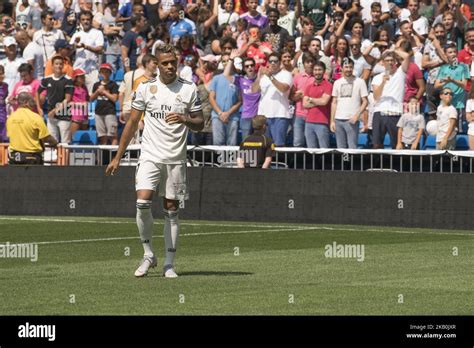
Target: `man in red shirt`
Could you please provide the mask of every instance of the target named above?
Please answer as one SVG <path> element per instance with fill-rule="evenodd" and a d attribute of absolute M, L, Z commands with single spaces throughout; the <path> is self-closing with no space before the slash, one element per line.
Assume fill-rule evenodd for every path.
<path fill-rule="evenodd" d="M 326 68 L 325 64 L 318 60 L 314 65 L 314 83 L 306 87 L 303 100 L 303 107 L 308 109 L 305 122 L 305 137 L 308 148 L 329 148 L 329 124 L 331 112 L 331 106 L 332 84 L 323 78 Z"/>
<path fill-rule="evenodd" d="M 407 73 L 405 81 L 405 87 L 404 102 L 408 104 L 409 98 L 415 96 L 420 103 L 421 99 L 426 89 L 426 84 L 423 75 L 421 71 L 417 65 L 413 60 L 414 53 L 410 43 L 407 41 L 403 41 L 400 46 L 402 50 L 410 55 L 411 61 Z"/>
<path fill-rule="evenodd" d="M 465 36 L 466 42 L 467 42 L 463 49 L 458 53 L 458 61 L 462 63 L 466 64 L 470 67 L 472 63 L 472 59 L 474 52 L 474 28 L 470 28 L 466 31 Z M 465 89 L 467 93 L 469 93 L 471 85 L 472 75 L 470 80 L 467 81 L 467 84 Z"/>

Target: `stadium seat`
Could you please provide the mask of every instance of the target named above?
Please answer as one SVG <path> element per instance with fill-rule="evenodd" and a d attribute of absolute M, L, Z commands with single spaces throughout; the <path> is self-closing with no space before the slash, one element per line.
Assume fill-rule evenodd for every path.
<path fill-rule="evenodd" d="M 97 135 L 96 131 L 89 131 L 91 130 L 85 131 L 80 131 L 82 130 L 75 132 L 72 140 L 72 144 L 75 145 L 96 145 L 98 144 Z"/>
<path fill-rule="evenodd" d="M 113 80 L 117 82 L 119 82 L 123 81 L 124 77 L 124 71 L 123 69 L 119 69 L 115 72 Z"/>
<path fill-rule="evenodd" d="M 457 135 L 456 138 L 456 150 L 469 150 L 469 142 L 468 135 L 464 135 Z"/>
<path fill-rule="evenodd" d="M 96 100 L 95 100 L 89 103 L 89 118 L 94 118 L 95 116 Z"/>
<path fill-rule="evenodd" d="M 425 137 L 425 140 L 422 149 L 425 150 L 435 150 L 436 148 L 436 136 L 429 135 Z"/>
<path fill-rule="evenodd" d="M 329 147 L 332 148 L 337 148 L 337 145 L 335 133 L 330 132 L 332 133 L 329 134 L 329 143 L 330 143 Z"/>
<path fill-rule="evenodd" d="M 89 121 L 88 127 L 89 125 L 89 130 L 93 131 L 94 129 L 95 131 L 96 127 L 95 117 L 89 117 L 88 121 Z"/>
<path fill-rule="evenodd" d="M 358 138 L 358 149 L 365 149 L 367 148 L 368 138 L 368 134 L 366 133 L 359 133 Z"/>

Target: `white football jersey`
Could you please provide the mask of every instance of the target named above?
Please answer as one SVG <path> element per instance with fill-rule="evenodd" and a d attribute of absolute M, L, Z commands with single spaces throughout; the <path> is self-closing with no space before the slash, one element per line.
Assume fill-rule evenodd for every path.
<path fill-rule="evenodd" d="M 139 85 L 132 98 L 132 108 L 137 110 L 144 111 L 144 122 L 145 124 L 142 139 L 142 147 L 140 159 L 145 159 L 153 161 L 157 163 L 174 164 L 186 163 L 187 141 L 188 128 L 183 124 L 176 124 L 170 125 L 165 121 L 165 117 L 172 112 L 179 112 L 187 115 L 202 110 L 201 103 L 197 93 L 197 89 L 195 84 L 178 77 L 175 81 L 167 85 L 162 83 L 159 78 L 143 82 Z"/>

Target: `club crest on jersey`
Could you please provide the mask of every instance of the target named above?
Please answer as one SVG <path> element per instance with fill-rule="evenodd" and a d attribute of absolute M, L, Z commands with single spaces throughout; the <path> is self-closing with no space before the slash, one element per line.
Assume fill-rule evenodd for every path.
<path fill-rule="evenodd" d="M 177 95 L 175 101 L 175 103 L 182 103 L 182 99 L 180 95 Z"/>
<path fill-rule="evenodd" d="M 156 94 L 157 92 L 157 86 L 155 85 L 151 85 L 150 87 L 150 91 L 152 94 Z"/>

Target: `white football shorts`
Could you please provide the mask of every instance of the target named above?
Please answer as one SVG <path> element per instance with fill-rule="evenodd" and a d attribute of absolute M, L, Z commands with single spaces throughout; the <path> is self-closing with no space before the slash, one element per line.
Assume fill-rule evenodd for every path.
<path fill-rule="evenodd" d="M 158 185 L 158 195 L 167 199 L 180 201 L 189 199 L 189 195 L 187 191 L 186 178 L 186 164 L 170 164 L 156 163 L 148 160 L 144 160 L 137 163 L 136 176 L 136 190 L 151 190 L 156 191 Z"/>

